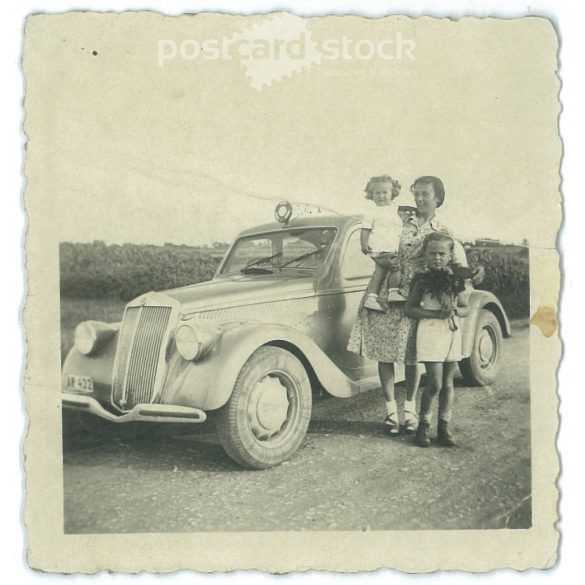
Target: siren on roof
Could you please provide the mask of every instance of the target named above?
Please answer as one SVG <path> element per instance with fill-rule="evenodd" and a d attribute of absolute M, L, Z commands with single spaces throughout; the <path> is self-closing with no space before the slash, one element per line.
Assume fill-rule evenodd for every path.
<path fill-rule="evenodd" d="M 275 217 L 278 222 L 287 225 L 292 215 L 293 209 L 291 204 L 287 201 L 283 201 L 278 203 L 275 209 Z"/>

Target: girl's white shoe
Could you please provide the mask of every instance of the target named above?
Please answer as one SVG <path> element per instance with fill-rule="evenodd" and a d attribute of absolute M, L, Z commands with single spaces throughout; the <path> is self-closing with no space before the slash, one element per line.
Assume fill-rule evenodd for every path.
<path fill-rule="evenodd" d="M 418 416 L 416 412 L 416 404 L 414 400 L 412 401 L 404 401 L 404 422 L 405 432 L 411 434 L 415 433 L 418 427 L 419 420 Z"/>
<path fill-rule="evenodd" d="M 380 312 L 384 312 L 384 308 L 380 304 L 378 300 L 378 295 L 369 292 L 366 296 L 364 303 L 364 308 L 375 311 Z"/>

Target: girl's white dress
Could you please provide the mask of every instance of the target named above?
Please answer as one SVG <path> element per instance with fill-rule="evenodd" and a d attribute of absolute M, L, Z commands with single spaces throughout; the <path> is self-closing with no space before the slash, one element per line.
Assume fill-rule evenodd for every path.
<path fill-rule="evenodd" d="M 462 338 L 459 317 L 453 317 L 457 327 L 457 331 L 451 331 L 449 324 L 449 319 L 419 319 L 417 327 L 416 344 L 417 362 L 447 362 L 458 361 L 462 359 Z M 428 310 L 439 310 L 441 306 L 440 302 L 429 293 L 424 293 L 421 303 L 421 307 Z"/>
<path fill-rule="evenodd" d="M 384 206 L 377 206 L 364 217 L 364 228 L 372 230 L 368 240 L 368 245 L 372 251 L 371 255 L 375 257 L 380 254 L 386 252 L 390 252 L 394 253 L 398 251 L 403 227 L 402 221 L 398 215 L 398 208 L 395 202 L 391 202 Z"/>

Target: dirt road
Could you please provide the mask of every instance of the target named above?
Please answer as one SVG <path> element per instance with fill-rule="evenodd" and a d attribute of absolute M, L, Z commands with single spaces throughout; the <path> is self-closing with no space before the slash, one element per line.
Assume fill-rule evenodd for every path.
<path fill-rule="evenodd" d="M 415 448 L 412 436 L 387 437 L 382 426 L 384 406 L 380 389 L 345 401 L 331 398 L 315 402 L 311 426 L 303 445 L 291 461 L 265 471 L 242 470 L 225 455 L 211 427 L 117 427 L 110 437 L 68 436 L 64 449 L 65 530 L 69 533 L 124 533 L 209 531 L 463 529 L 496 528 L 525 528 L 530 526 L 530 398 L 528 368 L 528 328 L 516 328 L 513 338 L 506 340 L 502 368 L 497 384 L 487 388 L 457 387 L 453 429 L 459 445 L 451 450 L 434 445 L 428 449 Z"/>

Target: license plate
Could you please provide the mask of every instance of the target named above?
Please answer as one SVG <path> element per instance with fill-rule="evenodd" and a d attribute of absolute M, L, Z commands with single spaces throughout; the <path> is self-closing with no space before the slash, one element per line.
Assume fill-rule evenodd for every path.
<path fill-rule="evenodd" d="M 92 392 L 94 388 L 93 385 L 93 378 L 89 377 L 90 376 L 72 375 L 71 374 L 66 376 L 66 389 L 84 392 Z"/>

